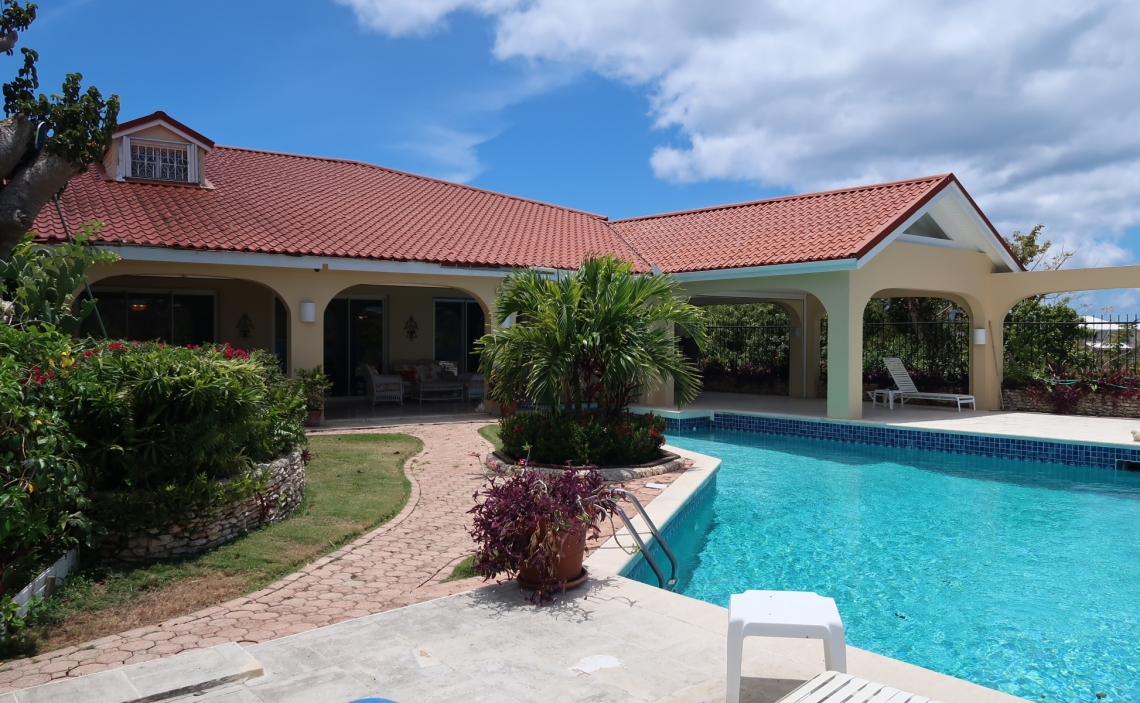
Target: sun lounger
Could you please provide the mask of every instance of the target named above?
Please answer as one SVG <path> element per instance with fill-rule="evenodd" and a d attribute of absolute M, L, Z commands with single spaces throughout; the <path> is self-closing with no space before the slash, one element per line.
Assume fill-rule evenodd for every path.
<path fill-rule="evenodd" d="M 889 402 L 889 406 L 893 409 L 894 400 L 898 399 L 904 407 L 906 400 L 926 400 L 952 402 L 956 403 L 960 413 L 964 403 L 976 409 L 975 398 L 971 395 L 962 394 L 921 392 L 915 385 L 904 365 L 899 358 L 887 357 L 882 359 L 898 390 L 890 391 L 872 391 L 868 392 L 874 404 L 881 398 Z"/>
<path fill-rule="evenodd" d="M 928 698 L 908 693 L 879 684 L 832 671 L 828 671 L 816 676 L 776 702 L 779 703 L 936 703 Z"/>

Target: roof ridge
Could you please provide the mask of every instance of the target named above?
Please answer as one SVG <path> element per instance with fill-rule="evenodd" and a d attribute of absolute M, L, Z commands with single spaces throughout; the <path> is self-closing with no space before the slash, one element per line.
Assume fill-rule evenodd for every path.
<path fill-rule="evenodd" d="M 612 225 L 631 222 L 688 215 L 699 213 L 747 207 L 770 203 L 833 195 L 843 193 L 848 193 L 929 181 L 936 182 L 954 177 L 952 172 L 947 173 L 901 180 L 806 193 L 711 206 L 700 208 L 626 218 L 611 221 Z"/>
<path fill-rule="evenodd" d="M 216 145 L 216 149 L 240 151 L 266 154 L 311 160 L 358 165 L 420 180 L 432 182 L 461 189 L 478 192 L 587 216 L 609 222 L 608 216 L 583 210 L 577 209 L 537 200 L 445 180 L 392 168 L 355 159 L 351 159 L 303 154 L 265 149 L 223 145 Z"/>

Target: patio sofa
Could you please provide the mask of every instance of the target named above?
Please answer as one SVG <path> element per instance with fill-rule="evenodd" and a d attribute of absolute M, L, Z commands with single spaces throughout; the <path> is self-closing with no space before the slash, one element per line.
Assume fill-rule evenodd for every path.
<path fill-rule="evenodd" d="M 483 397 L 483 378 L 478 374 L 456 374 L 435 360 L 422 359 L 411 361 L 395 361 L 391 363 L 392 371 L 404 382 L 407 396 L 420 402 L 438 400 L 469 400 Z"/>

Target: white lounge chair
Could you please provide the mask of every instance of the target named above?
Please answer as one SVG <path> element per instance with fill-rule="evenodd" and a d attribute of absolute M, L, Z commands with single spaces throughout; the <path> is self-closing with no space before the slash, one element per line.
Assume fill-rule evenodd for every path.
<path fill-rule="evenodd" d="M 779 703 L 936 703 L 927 698 L 901 691 L 879 684 L 832 671 L 828 671 L 816 676 L 776 702 Z"/>
<path fill-rule="evenodd" d="M 896 398 L 905 408 L 905 401 L 915 399 L 951 402 L 956 403 L 960 413 L 964 403 L 976 409 L 975 396 L 963 394 L 922 392 L 918 390 L 904 365 L 899 358 L 886 357 L 882 359 L 896 386 L 896 390 L 881 390 L 868 392 L 874 406 L 881 397 L 887 402 L 892 410 Z"/>

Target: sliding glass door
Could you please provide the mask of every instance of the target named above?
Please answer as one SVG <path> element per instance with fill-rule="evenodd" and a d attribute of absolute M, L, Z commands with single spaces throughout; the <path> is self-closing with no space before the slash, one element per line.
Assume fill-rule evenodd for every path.
<path fill-rule="evenodd" d="M 333 382 L 332 396 L 360 396 L 365 394 L 365 381 L 361 368 L 362 364 L 368 364 L 383 372 L 385 365 L 384 349 L 385 345 L 383 300 L 372 298 L 336 298 L 330 302 L 325 312 L 324 347 L 324 369 Z"/>
<path fill-rule="evenodd" d="M 475 349 L 475 343 L 484 333 L 485 324 L 483 311 L 476 301 L 469 299 L 449 299 L 437 298 L 435 302 L 435 357 L 437 361 L 453 364 L 458 373 L 478 371 L 479 359 Z"/>

